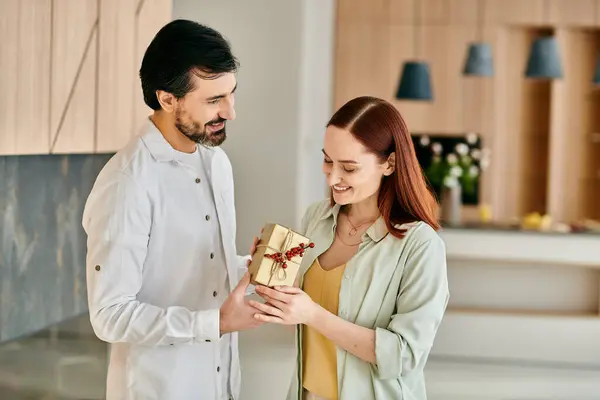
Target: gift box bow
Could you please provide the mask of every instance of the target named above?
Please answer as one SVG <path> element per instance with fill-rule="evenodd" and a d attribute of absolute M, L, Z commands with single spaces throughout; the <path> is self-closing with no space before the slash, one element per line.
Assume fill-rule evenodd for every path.
<path fill-rule="evenodd" d="M 301 259 L 308 248 L 314 248 L 314 243 L 301 243 L 294 247 L 291 247 L 295 234 L 291 229 L 287 228 L 287 232 L 280 248 L 273 247 L 268 244 L 258 244 L 256 248 L 266 248 L 264 257 L 272 260 L 272 263 L 270 272 L 271 280 L 274 276 L 278 281 L 284 281 L 287 277 L 287 271 L 288 263 L 293 263 L 297 265 L 301 264 Z"/>

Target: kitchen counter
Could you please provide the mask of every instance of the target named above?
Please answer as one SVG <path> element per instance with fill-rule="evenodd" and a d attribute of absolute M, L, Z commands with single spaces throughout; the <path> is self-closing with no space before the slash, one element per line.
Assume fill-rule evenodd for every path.
<path fill-rule="evenodd" d="M 594 268 L 600 268 L 600 234 L 592 232 L 570 233 L 546 232 L 470 225 L 456 227 L 444 227 L 440 234 L 446 243 L 449 258 L 458 259 L 480 259 L 513 262 L 524 262 L 582 266 Z"/>
<path fill-rule="evenodd" d="M 569 364 L 600 368 L 600 237 L 599 233 L 555 233 L 470 225 L 457 227 L 445 227 L 440 234 L 446 244 L 450 298 L 448 309 L 438 333 L 432 355 L 463 358 L 563 365 Z"/>

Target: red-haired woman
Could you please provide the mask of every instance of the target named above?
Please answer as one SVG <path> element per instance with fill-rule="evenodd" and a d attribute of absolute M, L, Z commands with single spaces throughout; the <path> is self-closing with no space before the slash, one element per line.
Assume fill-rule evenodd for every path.
<path fill-rule="evenodd" d="M 436 211 L 437 203 L 428 188 L 416 156 L 409 132 L 398 110 L 386 101 L 371 97 L 359 97 L 348 102 L 335 113 L 329 122 L 325 133 L 323 170 L 331 190 L 331 198 L 313 205 L 306 211 L 301 232 L 312 239 L 316 246 L 305 254 L 299 287 L 270 288 L 259 286 L 255 289 L 266 303 L 251 301 L 254 307 L 270 315 L 256 315 L 261 321 L 298 326 L 298 370 L 289 394 L 292 399 L 392 400 L 421 400 L 426 398 L 424 367 L 449 299 L 444 243 L 437 233 Z"/>

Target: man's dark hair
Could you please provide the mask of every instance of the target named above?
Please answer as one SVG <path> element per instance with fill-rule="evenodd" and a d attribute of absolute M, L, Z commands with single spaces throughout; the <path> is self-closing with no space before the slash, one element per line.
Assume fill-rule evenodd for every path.
<path fill-rule="evenodd" d="M 236 72 L 239 66 L 238 60 L 233 56 L 229 43 L 220 33 L 213 29 L 195 22 L 186 20 L 174 20 L 163 27 L 156 35 L 148 47 L 143 58 L 139 74 L 145 103 L 155 111 L 161 108 L 156 95 L 157 89 L 172 93 L 178 100 L 194 89 L 190 75 L 196 70 L 201 71 L 203 78 L 210 79 L 219 76 L 219 74 Z"/>

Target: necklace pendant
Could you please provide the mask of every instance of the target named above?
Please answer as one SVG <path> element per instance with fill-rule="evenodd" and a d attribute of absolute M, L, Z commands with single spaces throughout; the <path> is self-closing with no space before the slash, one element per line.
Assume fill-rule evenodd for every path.
<path fill-rule="evenodd" d="M 357 232 L 356 228 L 351 228 L 353 229 L 350 229 L 349 234 L 350 236 L 354 236 L 358 233 Z"/>

